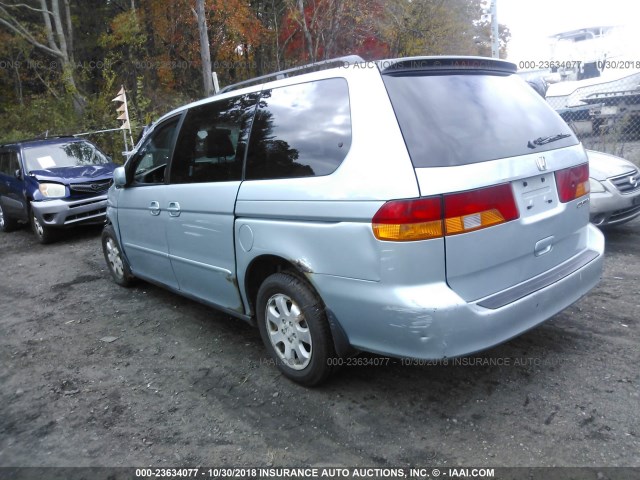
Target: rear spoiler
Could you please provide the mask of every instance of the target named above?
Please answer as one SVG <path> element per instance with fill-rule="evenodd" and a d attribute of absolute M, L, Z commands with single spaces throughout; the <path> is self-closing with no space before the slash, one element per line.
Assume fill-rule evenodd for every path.
<path fill-rule="evenodd" d="M 517 66 L 513 63 L 497 59 L 481 57 L 460 57 L 411 57 L 376 61 L 377 66 L 383 75 L 389 75 L 407 73 L 450 73 L 455 72 L 460 73 L 464 72 L 475 73 L 514 74 L 517 72 Z"/>

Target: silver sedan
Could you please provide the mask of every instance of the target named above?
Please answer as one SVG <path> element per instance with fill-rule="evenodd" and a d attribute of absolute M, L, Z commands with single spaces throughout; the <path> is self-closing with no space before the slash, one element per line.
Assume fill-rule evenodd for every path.
<path fill-rule="evenodd" d="M 590 218 L 592 223 L 599 226 L 610 226 L 622 224 L 640 216 L 640 173 L 636 165 L 620 157 L 591 150 L 586 150 L 589 158 L 591 199 L 590 204 Z"/>

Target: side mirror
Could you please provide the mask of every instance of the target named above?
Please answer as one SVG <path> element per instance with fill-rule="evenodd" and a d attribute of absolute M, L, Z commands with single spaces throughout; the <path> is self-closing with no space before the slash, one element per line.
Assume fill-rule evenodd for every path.
<path fill-rule="evenodd" d="M 14 173 L 15 177 L 18 179 L 22 179 L 22 174 L 20 169 L 16 169 Z"/>
<path fill-rule="evenodd" d="M 117 188 L 121 188 L 125 186 L 127 182 L 125 168 L 121 166 L 122 167 L 117 167 L 114 171 L 113 175 L 114 183 Z"/>

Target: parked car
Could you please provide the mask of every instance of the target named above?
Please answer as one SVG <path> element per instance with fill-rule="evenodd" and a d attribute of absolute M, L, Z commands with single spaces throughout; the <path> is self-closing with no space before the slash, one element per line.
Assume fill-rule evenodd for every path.
<path fill-rule="evenodd" d="M 353 57 L 286 71 L 232 86 L 212 98 L 193 103 L 164 115 L 149 130 L 123 168 L 115 169 L 102 245 L 113 280 L 127 287 L 137 276 L 256 324 L 275 365 L 289 378 L 306 385 L 320 384 L 351 353 L 363 351 L 410 359 L 439 359 L 466 355 L 499 344 L 543 322 L 583 296 L 599 282 L 605 241 L 601 232 L 589 222 L 589 179 L 586 153 L 568 126 L 516 73 L 514 64 L 487 58 L 425 57 L 368 62 Z"/>
<path fill-rule="evenodd" d="M 43 244 L 53 241 L 57 229 L 84 224 L 100 224 L 105 222 L 108 189 L 112 183 L 115 164 L 99 148 L 89 141 L 73 137 L 56 137 L 44 139 L 26 140 L 0 146 L 0 230 L 7 232 L 17 228 L 19 224 L 29 222 L 38 240 Z"/>
<path fill-rule="evenodd" d="M 590 213 L 591 221 L 596 225 L 603 227 L 618 225 L 632 220 L 640 215 L 640 172 L 634 164 L 620 157 L 596 151 L 587 150 L 590 172 Z"/>

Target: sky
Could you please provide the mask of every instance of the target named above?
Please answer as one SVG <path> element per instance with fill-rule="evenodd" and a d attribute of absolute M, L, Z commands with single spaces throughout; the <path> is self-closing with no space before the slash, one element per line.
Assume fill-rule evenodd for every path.
<path fill-rule="evenodd" d="M 498 16 L 499 23 L 507 25 L 511 29 L 512 39 L 508 45 L 508 59 L 515 62 L 522 60 L 544 61 L 549 59 L 548 41 L 546 37 L 560 32 L 594 26 L 634 25 L 640 31 L 640 1 L 636 0 L 497 0 Z M 630 60 L 640 60 L 640 44 L 638 55 Z"/>

